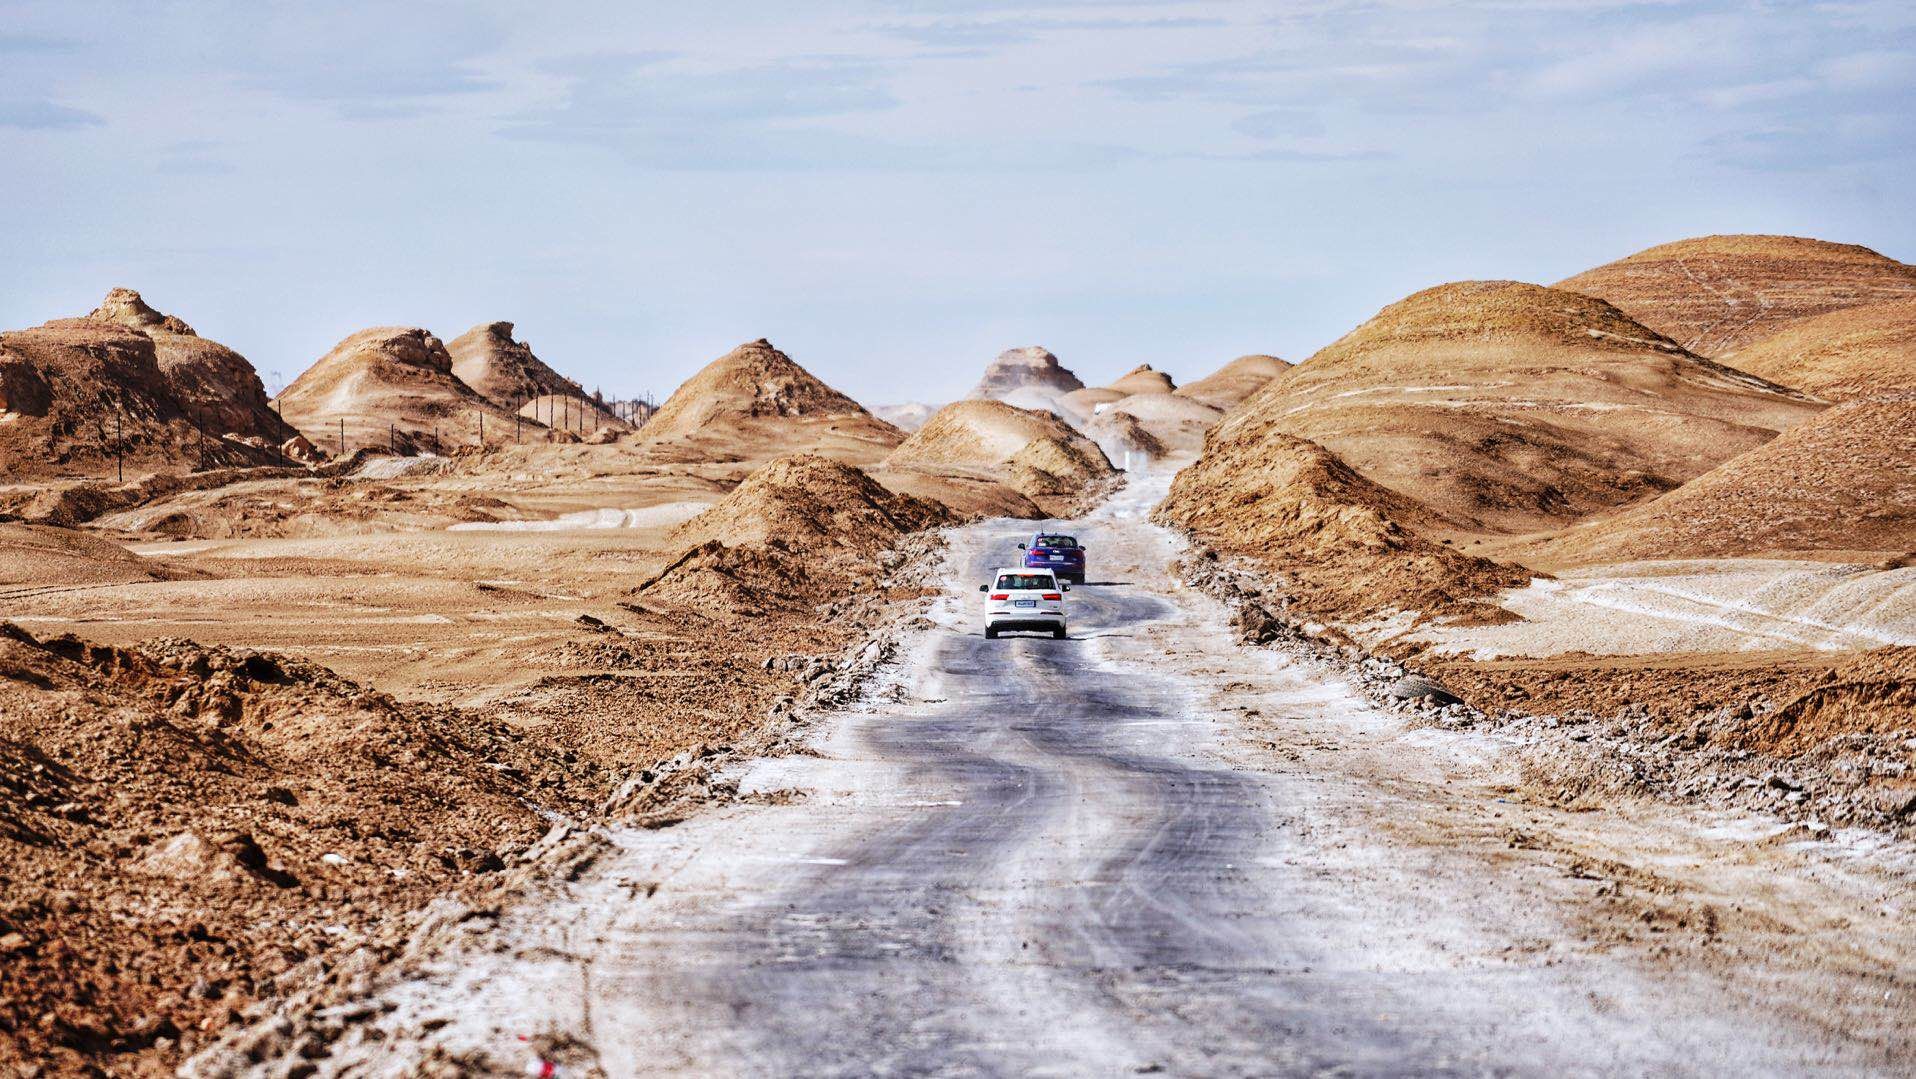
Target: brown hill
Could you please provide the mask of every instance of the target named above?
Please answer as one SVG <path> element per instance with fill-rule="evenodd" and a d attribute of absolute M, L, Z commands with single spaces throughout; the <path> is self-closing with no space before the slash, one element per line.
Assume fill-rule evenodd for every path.
<path fill-rule="evenodd" d="M 1358 622 L 1395 611 L 1416 612 L 1422 616 L 1495 617 L 1495 608 L 1478 601 L 1503 589 L 1529 583 L 1528 571 L 1459 553 L 1427 537 L 1453 524 L 1417 501 L 1370 481 L 1321 446 L 1278 431 L 1269 418 L 1254 414 L 1214 431 L 1201 460 L 1179 472 L 1166 499 L 1155 509 L 1152 520 L 1190 532 L 1214 549 L 1248 558 L 1274 574 L 1292 604 L 1314 618 Z"/>
<path fill-rule="evenodd" d="M 1916 298 L 1844 309 L 1790 323 L 1778 332 L 1736 353 L 1736 368 L 1831 401 L 1916 391 Z"/>
<path fill-rule="evenodd" d="M 164 315 L 148 306 L 137 291 L 114 287 L 88 318 L 143 333 L 154 341 L 156 362 L 175 398 L 194 421 L 220 436 L 256 441 L 261 447 L 277 447 L 300 434 L 274 410 L 254 366 L 231 348 L 198 336 L 190 326 L 175 316 Z"/>
<path fill-rule="evenodd" d="M 277 447 L 222 438 L 217 423 L 229 414 L 219 409 L 202 410 L 181 400 L 175 383 L 161 367 L 154 336 L 103 319 L 81 318 L 52 321 L 38 328 L 0 333 L 0 478 L 17 481 L 61 477 L 117 477 L 121 452 L 128 479 L 145 472 L 186 472 L 200 467 L 253 466 L 283 461 Z M 155 330 L 166 339 L 184 336 Z"/>
<path fill-rule="evenodd" d="M 876 462 L 906 438 L 902 431 L 875 417 L 855 401 L 821 381 L 762 338 L 739 347 L 710 364 L 680 386 L 640 430 L 640 443 L 713 460 L 760 461 L 799 452 L 814 452 L 856 464 Z"/>
<path fill-rule="evenodd" d="M 752 473 L 721 500 L 673 531 L 673 540 L 690 543 L 718 540 L 727 545 L 779 541 L 796 549 L 840 548 L 867 555 L 889 546 L 901 535 L 951 522 L 949 511 L 936 503 L 893 493 L 857 468 L 821 456 L 801 454 L 779 458 Z"/>
<path fill-rule="evenodd" d="M 1026 346 L 1005 351 L 989 364 L 980 382 L 968 396 L 974 399 L 1005 399 L 1023 390 L 1053 398 L 1084 388 L 1084 383 L 1060 364 L 1057 357 L 1042 347 Z"/>
<path fill-rule="evenodd" d="M 515 413 L 532 398 L 546 396 L 585 398 L 587 393 L 577 383 L 559 374 L 535 355 L 527 343 L 513 340 L 512 322 L 499 321 L 476 326 L 445 344 L 452 361 L 452 373 L 463 383 L 494 404 Z"/>
<path fill-rule="evenodd" d="M 1109 406 L 1128 398 L 1172 393 L 1176 387 L 1170 376 L 1147 365 L 1140 365 L 1107 386 L 1081 388 L 1059 396 L 1054 404 L 1062 407 L 1064 418 L 1082 428 L 1100 414 L 1101 406 Z M 1028 404 L 1018 400 L 1011 400 L 1022 407 L 1044 407 L 1049 403 L 1041 402 Z"/>
<path fill-rule="evenodd" d="M 945 406 L 884 461 L 888 469 L 971 476 L 1002 482 L 1056 514 L 1086 503 L 1107 489 L 1115 471 L 1099 447 L 1050 412 L 1022 409 L 996 400 L 966 400 Z"/>
<path fill-rule="evenodd" d="M 1727 235 L 1696 238 L 1661 245 L 1565 279 L 1557 287 L 1606 300 L 1634 319 L 1658 331 L 1694 353 L 1733 362 L 1742 349 L 1773 334 L 1794 321 L 1840 309 L 1916 297 L 1916 266 L 1904 264 L 1864 247 L 1797 237 L 1760 235 Z"/>
<path fill-rule="evenodd" d="M 1206 432 L 1220 420 L 1223 410 L 1197 400 L 1163 392 L 1153 392 L 1126 397 L 1109 405 L 1084 426 L 1085 433 L 1109 450 L 1111 444 L 1106 437 L 1124 437 L 1133 427 L 1145 430 L 1165 455 L 1195 455 L 1201 450 Z"/>
<path fill-rule="evenodd" d="M 1458 282 L 1420 292 L 1396 304 L 1276 379 L 1225 417 L 1214 434 L 1232 442 L 1254 432 L 1285 433 L 1319 443 L 1366 476 L 1474 529 L 1519 532 L 1547 529 L 1669 490 L 1822 408 L 1797 394 L 1691 354 L 1597 299 L 1525 283 Z"/>
<path fill-rule="evenodd" d="M 1540 549 L 1545 561 L 1567 564 L 1670 558 L 1782 555 L 1821 552 L 1905 554 L 1916 550 L 1916 398 L 1915 394 L 1843 403 L 1783 432 L 1775 440 L 1739 455 L 1657 499 L 1569 531 Z"/>
<path fill-rule="evenodd" d="M 513 413 L 484 398 L 454 375 L 451 356 L 441 341 L 423 328 L 375 327 L 348 336 L 286 388 L 280 396 L 281 413 L 325 451 L 338 455 L 343 451 L 395 448 L 400 453 L 446 452 L 459 445 L 476 444 L 483 423 L 488 444 L 511 439 L 515 426 Z"/>
<path fill-rule="evenodd" d="M 875 591 L 871 559 L 911 533 L 953 522 L 954 516 L 940 503 L 892 492 L 855 467 L 817 455 L 799 454 L 776 459 L 751 474 L 723 499 L 673 531 L 672 539 L 692 545 L 657 575 L 636 587 L 630 595 L 643 604 L 664 603 L 724 619 L 755 618 L 774 612 L 800 612 L 826 602 Z"/>
<path fill-rule="evenodd" d="M 1208 376 L 1178 388 L 1174 393 L 1223 410 L 1232 408 L 1289 368 L 1291 364 L 1274 356 L 1253 354 L 1238 357 Z"/>
<path fill-rule="evenodd" d="M 1160 393 L 1167 394 L 1174 392 L 1178 387 L 1169 375 L 1146 364 L 1135 368 L 1110 384 L 1109 389 L 1119 392 L 1122 396 L 1129 396 Z"/>

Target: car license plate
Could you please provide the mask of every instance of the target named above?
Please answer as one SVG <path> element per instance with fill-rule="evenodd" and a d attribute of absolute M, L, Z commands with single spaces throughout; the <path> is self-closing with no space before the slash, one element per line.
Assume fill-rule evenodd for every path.
<path fill-rule="evenodd" d="M 1037 604 L 1037 600 L 1021 600 L 1014 600 L 1013 606 L 1019 608 L 1035 608 Z"/>
<path fill-rule="evenodd" d="M 1057 555 L 1051 555 L 1048 560 L 1052 562 L 1061 562 L 1066 561 L 1065 556 Z"/>

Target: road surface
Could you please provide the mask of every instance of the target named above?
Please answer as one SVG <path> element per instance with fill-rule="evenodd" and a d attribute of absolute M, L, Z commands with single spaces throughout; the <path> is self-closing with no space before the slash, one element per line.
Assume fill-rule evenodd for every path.
<path fill-rule="evenodd" d="M 981 637 L 975 585 L 1013 557 L 1029 523 L 987 522 L 954 534 L 946 595 L 879 697 L 900 697 L 825 721 L 805 752 L 754 763 L 740 778 L 748 798 L 670 829 L 617 833 L 618 852 L 549 902 L 512 912 L 484 939 L 435 961 L 427 975 L 386 989 L 384 1029 L 326 1065 L 412 1066 L 427 1053 L 516 1069 L 533 1044 L 564 1043 L 561 1073 L 809 1074 L 1697 1074 L 1891 1071 L 1913 1067 L 1908 867 L 1762 840 L 1766 824 L 1638 803 L 1590 814 L 1553 809 L 1517 775 L 1508 746 L 1482 735 L 1414 729 L 1369 707 L 1331 672 L 1233 643 L 1217 605 L 1176 585 L 1167 569 L 1178 541 L 1142 520 L 1157 491 L 1145 480 L 1074 528 L 1091 553 L 1090 583 L 1070 593 L 1071 639 Z"/>

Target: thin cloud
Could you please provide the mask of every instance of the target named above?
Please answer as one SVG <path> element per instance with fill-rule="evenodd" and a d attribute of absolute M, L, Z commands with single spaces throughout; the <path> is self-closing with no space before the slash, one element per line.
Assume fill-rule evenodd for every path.
<path fill-rule="evenodd" d="M 105 118 L 93 112 L 64 105 L 44 99 L 29 98 L 25 99 L 0 99 L 0 128 L 45 131 L 75 130 L 102 126 L 106 123 Z"/>

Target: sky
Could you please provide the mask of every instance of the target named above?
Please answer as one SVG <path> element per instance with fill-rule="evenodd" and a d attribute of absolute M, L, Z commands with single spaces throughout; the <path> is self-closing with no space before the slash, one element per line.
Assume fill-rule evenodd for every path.
<path fill-rule="evenodd" d="M 1656 243 L 1715 232 L 1775 232 L 1860 243 L 1909 262 L 1916 250 L 1916 5 L 1908 1 L 1706 2 L 1328 0 L 1162 3 L 999 0 L 641 3 L 0 2 L 0 327 L 86 312 L 118 284 L 247 355 L 271 385 L 289 380 L 356 328 L 416 324 L 445 337 L 503 318 L 550 364 L 609 395 L 665 394 L 734 345 L 764 336 L 828 382 L 870 404 L 960 397 L 1000 350 L 1042 344 L 1093 385 L 1145 362 L 1189 380 L 1249 351 L 1300 360 L 1406 294 L 1450 280 L 1503 277 L 1547 283 Z"/>

